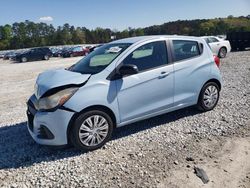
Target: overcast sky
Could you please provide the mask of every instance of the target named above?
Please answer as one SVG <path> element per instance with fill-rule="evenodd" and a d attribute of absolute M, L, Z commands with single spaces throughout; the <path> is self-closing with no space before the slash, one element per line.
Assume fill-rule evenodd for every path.
<path fill-rule="evenodd" d="M 53 24 L 55 26 L 63 25 L 65 23 L 76 26 L 83 26 L 90 29 L 98 27 L 108 28 L 122 30 L 131 27 L 143 27 L 152 25 L 161 24 L 166 22 L 178 20 L 222 17 L 226 17 L 229 15 L 238 16 L 243 15 L 245 16 L 250 14 L 250 0 L 87 0 L 18 0 L 1 0 L 0 5 L 0 25 L 9 24 L 26 20 L 37 22 L 44 22 Z"/>

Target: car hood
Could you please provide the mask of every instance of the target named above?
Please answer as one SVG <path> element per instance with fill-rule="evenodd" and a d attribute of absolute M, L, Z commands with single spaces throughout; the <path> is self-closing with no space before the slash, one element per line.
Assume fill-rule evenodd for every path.
<path fill-rule="evenodd" d="M 61 87 L 65 88 L 69 87 L 80 86 L 83 84 L 85 84 L 90 77 L 92 75 L 88 74 L 83 74 L 70 71 L 63 69 L 55 69 L 57 70 L 52 70 L 46 71 L 40 74 L 39 75 L 36 81 L 35 88 L 35 95 L 37 98 L 38 99 L 42 97 L 45 93 L 52 89 L 58 88 L 58 92 L 59 91 Z"/>

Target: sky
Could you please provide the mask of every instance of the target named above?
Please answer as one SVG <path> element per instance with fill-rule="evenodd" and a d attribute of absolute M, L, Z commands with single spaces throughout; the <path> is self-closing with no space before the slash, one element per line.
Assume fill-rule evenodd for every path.
<path fill-rule="evenodd" d="M 65 23 L 76 26 L 85 27 L 89 29 L 94 29 L 98 27 L 122 30 L 129 27 L 136 28 L 162 24 L 171 21 L 209 18 L 226 17 L 229 15 L 238 16 L 245 16 L 250 15 L 250 0 L 87 0 L 8 0 L 1 0 L 0 5 L 0 25 L 10 24 L 27 20 L 52 24 L 56 27 Z"/>

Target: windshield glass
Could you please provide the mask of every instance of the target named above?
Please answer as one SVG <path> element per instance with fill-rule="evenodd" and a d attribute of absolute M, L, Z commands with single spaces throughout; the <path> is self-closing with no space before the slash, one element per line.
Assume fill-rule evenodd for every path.
<path fill-rule="evenodd" d="M 100 72 L 106 68 L 110 63 L 126 49 L 132 44 L 126 43 L 118 43 L 116 44 L 107 44 L 99 48 L 95 51 L 94 51 L 74 65 L 68 69 L 71 71 L 76 72 L 78 72 L 84 74 L 95 74 Z"/>

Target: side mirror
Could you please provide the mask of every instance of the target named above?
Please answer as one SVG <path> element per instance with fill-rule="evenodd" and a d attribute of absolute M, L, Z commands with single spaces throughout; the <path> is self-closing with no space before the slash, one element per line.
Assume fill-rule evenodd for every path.
<path fill-rule="evenodd" d="M 130 75 L 137 74 L 139 71 L 137 66 L 132 64 L 126 64 L 122 65 L 119 69 L 119 71 L 118 71 L 120 75 L 124 76 L 126 75 Z"/>

